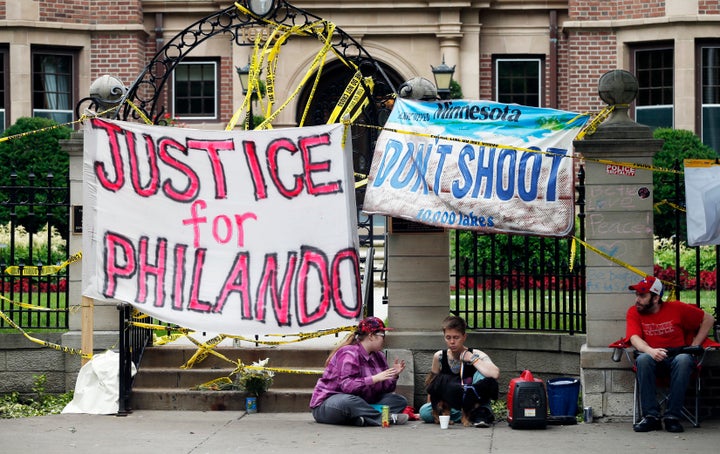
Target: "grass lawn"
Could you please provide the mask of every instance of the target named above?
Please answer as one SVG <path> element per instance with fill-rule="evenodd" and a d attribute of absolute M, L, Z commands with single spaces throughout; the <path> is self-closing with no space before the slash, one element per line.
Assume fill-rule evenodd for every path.
<path fill-rule="evenodd" d="M 47 310 L 37 310 L 24 308 L 4 300 L 0 301 L 0 310 L 15 323 L 28 332 L 66 331 L 68 324 L 68 312 L 65 292 L 41 293 L 34 293 L 29 294 L 24 292 L 20 298 L 16 296 L 14 300 L 19 302 L 47 308 Z M 6 320 L 0 318 L 0 333 L 12 333 L 16 332 L 15 328 L 10 327 Z M 2 295 L 8 299 L 9 295 Z"/>
<path fill-rule="evenodd" d="M 510 329 L 560 331 L 577 331 L 578 316 L 571 316 L 572 310 L 570 301 L 565 301 L 562 297 L 558 300 L 552 295 L 546 294 L 545 300 L 540 300 L 536 294 L 530 293 L 530 299 L 526 303 L 524 292 L 501 290 L 486 294 L 484 301 L 482 291 L 478 290 L 477 302 L 472 301 L 472 291 L 469 291 L 467 300 L 461 293 L 457 306 L 460 315 L 466 318 L 469 327 L 473 329 Z M 699 295 L 701 307 L 710 314 L 715 315 L 717 292 L 713 291 L 701 291 Z M 691 304 L 695 303 L 697 293 L 693 290 L 680 292 L 680 300 Z M 451 293 L 450 309 L 455 310 L 455 294 Z M 632 295 L 628 293 L 628 308 L 633 302 Z"/>

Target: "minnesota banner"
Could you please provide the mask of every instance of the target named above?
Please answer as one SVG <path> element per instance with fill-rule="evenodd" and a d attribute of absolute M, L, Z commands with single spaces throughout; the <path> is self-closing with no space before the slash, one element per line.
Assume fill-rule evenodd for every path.
<path fill-rule="evenodd" d="M 514 233 L 550 236 L 564 236 L 572 231 L 574 224 L 574 168 L 572 156 L 572 141 L 590 117 L 557 110 L 491 102 L 462 100 L 427 102 L 398 99 L 375 148 L 363 210 L 370 214 L 382 214 L 444 228 L 476 230 L 487 233 Z"/>
<path fill-rule="evenodd" d="M 86 121 L 84 145 L 83 294 L 96 299 L 125 301 L 153 317 L 191 329 L 234 335 L 307 332 L 353 324 L 361 312 L 358 242 L 351 153 L 343 138 L 346 129 L 341 125 L 249 132 L 203 131 L 96 119 Z"/>

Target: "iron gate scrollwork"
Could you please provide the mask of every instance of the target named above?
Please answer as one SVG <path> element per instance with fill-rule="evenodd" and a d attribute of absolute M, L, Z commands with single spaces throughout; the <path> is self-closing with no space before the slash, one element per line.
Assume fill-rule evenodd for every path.
<path fill-rule="evenodd" d="M 126 121 L 148 118 L 153 124 L 162 124 L 167 110 L 167 83 L 176 67 L 195 48 L 211 38 L 220 35 L 225 36 L 236 45 L 246 45 L 247 29 L 272 23 L 288 27 L 325 24 L 321 18 L 294 6 L 284 0 L 273 0 L 274 9 L 262 17 L 256 17 L 232 6 L 198 20 L 169 40 L 155 55 L 117 103 L 121 107 L 114 113 L 114 118 Z M 391 94 L 395 93 L 395 87 L 382 68 L 358 42 L 339 28 L 335 28 L 332 43 L 333 52 L 343 61 L 351 63 L 365 77 L 373 77 L 375 82 L 375 93 L 383 94 L 377 97 L 362 79 L 361 83 L 368 100 L 362 113 L 362 122 L 377 126 L 381 125 L 387 117 L 389 109 L 385 103 Z M 120 306 L 120 313 L 122 358 L 120 372 L 121 377 L 119 415 L 130 411 L 130 391 L 132 384 L 130 369 L 131 363 L 139 364 L 144 347 L 149 341 L 151 334 L 150 330 L 130 326 L 131 311 L 125 306 Z M 368 174 L 372 151 L 379 132 L 373 130 L 365 135 L 366 143 L 359 147 L 355 147 L 353 160 L 357 174 Z M 77 117 L 87 107 L 101 111 L 107 101 L 93 96 L 80 100 L 76 107 Z M 305 35 L 320 39 L 330 31 L 326 28 L 306 27 Z M 372 242 L 372 217 L 359 220 L 359 227 L 368 231 L 369 235 L 360 235 Z M 360 210 L 364 196 L 364 188 L 356 189 L 356 197 Z M 145 332 L 139 336 L 138 330 Z"/>

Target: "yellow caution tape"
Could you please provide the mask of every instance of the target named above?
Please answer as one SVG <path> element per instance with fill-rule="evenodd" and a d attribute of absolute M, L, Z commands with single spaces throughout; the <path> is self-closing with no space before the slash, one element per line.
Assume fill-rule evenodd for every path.
<path fill-rule="evenodd" d="M 7 267 L 4 271 L 5 275 L 20 276 L 45 276 L 57 274 L 57 273 L 71 264 L 82 259 L 82 253 L 78 252 L 59 265 L 35 266 L 17 266 L 15 265 Z"/>
<path fill-rule="evenodd" d="M 92 354 L 84 353 L 80 350 L 72 348 L 66 347 L 53 343 L 48 342 L 31 336 L 26 332 L 18 325 L 9 318 L 4 312 L 0 311 L 0 318 L 4 319 L 11 327 L 17 330 L 26 338 L 32 342 L 36 343 L 43 346 L 47 347 L 66 353 L 79 355 L 83 358 L 88 359 L 92 358 Z"/>
<path fill-rule="evenodd" d="M 152 125 L 153 123 L 142 110 L 131 101 L 128 98 L 126 101 L 145 123 L 149 125 Z"/>
<path fill-rule="evenodd" d="M 648 274 L 641 270 L 608 254 L 580 239 L 576 237 L 573 237 L 573 240 L 578 242 L 586 248 L 606 259 L 622 267 L 627 269 L 632 272 L 637 274 L 644 278 L 649 276 Z M 666 288 L 672 289 L 670 294 L 671 298 L 675 298 L 676 291 L 674 283 L 666 281 L 662 281 Z"/>
<path fill-rule="evenodd" d="M 46 307 L 43 307 L 27 303 L 20 302 L 12 300 L 0 294 L 0 299 L 14 305 L 24 308 L 33 310 L 44 311 L 60 311 L 59 309 L 55 309 Z"/>
<path fill-rule="evenodd" d="M 613 112 L 616 106 L 607 106 L 585 125 L 585 127 L 580 131 L 576 137 L 577 140 L 582 140 L 586 135 L 590 135 L 594 133 L 599 125 Z"/>
<path fill-rule="evenodd" d="M 658 202 L 653 205 L 654 210 L 658 212 L 660 211 L 659 208 L 664 205 L 668 205 L 669 206 L 675 210 L 681 212 L 686 212 L 685 208 L 674 203 L 664 199 L 664 200 Z"/>

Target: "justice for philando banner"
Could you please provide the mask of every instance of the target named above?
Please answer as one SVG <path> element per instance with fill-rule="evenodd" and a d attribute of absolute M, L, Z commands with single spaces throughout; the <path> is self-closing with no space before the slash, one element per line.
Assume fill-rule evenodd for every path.
<path fill-rule="evenodd" d="M 247 132 L 205 131 L 92 119 L 84 125 L 83 294 L 92 298 L 121 300 L 158 319 L 192 329 L 234 335 L 309 332 L 354 324 L 362 311 L 355 201 L 350 140 L 343 141 L 344 126 L 338 125 Z"/>
<path fill-rule="evenodd" d="M 487 233 L 514 233 L 550 236 L 564 236 L 572 231 L 574 224 L 574 177 L 572 153 L 572 141 L 588 120 L 590 116 L 556 110 L 490 102 L 461 100 L 426 102 L 398 99 L 375 147 L 363 210 L 370 214 L 382 214 L 444 228 L 476 230 Z"/>

